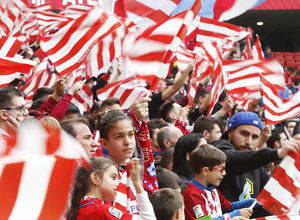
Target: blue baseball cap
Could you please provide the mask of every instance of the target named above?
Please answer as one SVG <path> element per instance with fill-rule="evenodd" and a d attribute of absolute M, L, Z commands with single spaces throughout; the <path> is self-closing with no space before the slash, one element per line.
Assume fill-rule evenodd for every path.
<path fill-rule="evenodd" d="M 221 138 L 224 139 L 228 139 L 228 131 L 239 126 L 244 125 L 252 125 L 257 127 L 262 131 L 263 128 L 262 123 L 260 119 L 256 113 L 250 112 L 239 112 L 231 117 L 229 120 L 228 125 L 228 130 L 223 134 Z"/>

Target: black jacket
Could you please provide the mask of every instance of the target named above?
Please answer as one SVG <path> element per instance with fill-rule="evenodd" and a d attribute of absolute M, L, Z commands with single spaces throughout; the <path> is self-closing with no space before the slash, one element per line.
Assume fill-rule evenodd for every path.
<path fill-rule="evenodd" d="M 259 150 L 251 151 L 236 150 L 227 140 L 223 139 L 211 142 L 211 144 L 221 150 L 225 153 L 227 157 L 226 166 L 226 175 L 218 188 L 223 195 L 231 202 L 249 198 L 249 192 L 251 197 L 252 198 L 256 198 L 270 177 L 270 175 L 264 170 L 263 166 L 269 163 L 278 159 L 277 150 L 272 149 L 268 148 L 264 148 Z"/>

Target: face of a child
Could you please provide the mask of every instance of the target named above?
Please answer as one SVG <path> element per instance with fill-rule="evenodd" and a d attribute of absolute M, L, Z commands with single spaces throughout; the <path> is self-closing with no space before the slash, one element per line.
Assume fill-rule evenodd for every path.
<path fill-rule="evenodd" d="M 222 164 L 215 166 L 211 169 L 208 171 L 207 178 L 207 186 L 212 185 L 217 186 L 215 187 L 219 186 L 223 178 L 226 174 L 225 169 L 225 163 L 222 163 Z"/>
<path fill-rule="evenodd" d="M 181 209 L 179 211 L 179 216 L 178 220 L 185 220 L 184 206 L 184 204 Z"/>
<path fill-rule="evenodd" d="M 136 145 L 133 127 L 131 121 L 126 119 L 119 121 L 115 124 L 115 126 L 110 129 L 108 133 L 108 140 L 102 140 L 102 144 L 104 148 L 108 151 L 109 158 L 119 165 L 122 166 L 126 165 L 126 160 L 131 158 L 135 149 Z"/>
<path fill-rule="evenodd" d="M 101 200 L 112 201 L 114 201 L 117 195 L 116 190 L 117 187 L 119 183 L 118 175 L 118 171 L 116 167 L 112 165 L 104 172 L 102 180 L 99 185 L 99 188 L 101 196 Z"/>

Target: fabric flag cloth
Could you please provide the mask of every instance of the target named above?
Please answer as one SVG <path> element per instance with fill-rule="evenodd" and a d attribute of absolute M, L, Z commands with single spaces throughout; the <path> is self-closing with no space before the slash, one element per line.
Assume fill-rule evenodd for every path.
<path fill-rule="evenodd" d="M 126 0 L 126 4 L 122 4 L 123 8 L 126 8 L 123 6 L 126 6 L 128 16 L 139 28 L 144 29 L 150 26 L 160 23 L 169 17 L 174 9 L 175 9 L 180 0 L 153 0 L 149 1 L 145 0 Z M 117 9 L 120 15 L 126 16 L 126 14 L 119 9 Z M 125 1 L 119 1 L 115 4 L 120 8 L 120 3 Z M 192 7 L 188 8 L 189 9 Z"/>
<path fill-rule="evenodd" d="M 2 57 L 1 59 L 0 57 L 0 66 L 1 70 L 0 75 L 0 87 L 4 87 L 10 83 L 15 79 L 20 76 L 21 73 L 26 74 L 28 74 L 32 68 L 36 65 L 36 62 L 34 61 L 22 59 L 6 57 Z"/>
<path fill-rule="evenodd" d="M 163 80 L 164 80 L 168 73 L 171 59 L 173 54 L 177 49 L 181 43 L 187 32 L 187 29 L 201 7 L 201 1 L 197 0 L 191 10 L 186 11 L 168 19 L 162 23 L 151 27 L 145 30 L 141 30 L 134 33 L 129 33 L 124 40 L 122 49 L 124 54 L 128 59 L 126 59 L 127 64 L 132 70 L 134 74 L 139 75 L 152 82 L 150 89 L 155 90 L 159 88 L 158 84 Z"/>
<path fill-rule="evenodd" d="M 285 214 L 289 213 L 290 209 L 296 202 L 299 196 L 300 190 L 300 154 L 290 152 L 283 160 L 263 189 L 257 198 L 257 201 L 263 204 L 264 208 L 271 212 L 272 214 L 277 215 Z M 299 213 L 300 209 L 294 211 L 295 213 Z"/>
<path fill-rule="evenodd" d="M 125 110 L 130 108 L 131 104 L 137 100 L 141 98 L 146 96 L 148 94 L 148 90 L 145 87 L 145 81 L 143 80 L 138 79 L 133 76 L 123 80 L 112 83 L 98 90 L 97 91 L 97 95 L 99 100 L 104 100 L 108 98 L 109 97 L 115 97 L 120 99 L 121 103 L 121 109 Z"/>
<path fill-rule="evenodd" d="M 49 58 L 55 66 L 60 76 L 62 76 L 78 68 L 82 64 L 88 53 L 95 44 L 99 42 L 112 33 L 118 28 L 125 28 L 114 16 L 106 14 L 98 7 L 94 7 L 93 9 L 82 15 L 80 17 L 69 22 L 61 22 L 59 25 L 59 30 L 53 34 L 43 31 L 40 32 L 40 45 L 42 49 L 49 57 Z"/>
<path fill-rule="evenodd" d="M 27 95 L 31 93 L 31 92 L 35 92 L 35 90 L 41 87 L 51 87 L 59 77 L 57 73 L 51 71 L 51 70 L 49 67 L 49 61 L 47 56 L 40 64 L 36 70 L 30 78 L 26 83 L 21 89 L 23 90 L 25 95 Z"/>
<path fill-rule="evenodd" d="M 246 2 L 242 0 L 202 0 L 202 2 L 203 6 L 198 15 L 199 16 L 201 16 L 211 18 L 222 21 L 229 20 L 242 14 L 248 10 L 257 6 L 264 2 L 266 0 L 249 0 Z M 175 15 L 185 10 L 189 9 L 194 2 L 194 0 L 182 0 L 175 9 L 171 15 Z"/>
<path fill-rule="evenodd" d="M 21 47 L 23 43 L 24 42 L 22 42 L 16 38 L 15 37 L 11 37 L 2 35 L 0 39 L 0 57 L 14 57 L 17 53 Z"/>
<path fill-rule="evenodd" d="M 300 214 L 298 213 L 289 213 L 281 215 L 276 215 L 265 217 L 255 218 L 255 220 L 299 220 L 300 218 Z M 253 218 L 252 220 L 254 220 Z"/>
<path fill-rule="evenodd" d="M 74 94 L 74 95 L 71 101 L 74 104 L 79 108 L 81 114 L 82 114 L 86 111 L 89 112 L 92 107 L 93 103 L 93 94 L 91 90 L 86 86 L 83 86 L 82 90 L 81 90 Z"/>
<path fill-rule="evenodd" d="M 2 199 L 0 203 L 0 211 L 2 219 L 24 219 L 24 215 L 28 219 L 59 219 L 66 210 L 70 187 L 74 179 L 74 175 L 76 171 L 76 161 L 83 158 L 88 159 L 87 155 L 81 145 L 72 137 L 64 131 L 59 131 L 51 133 L 46 131 L 39 123 L 33 120 L 29 120 L 21 124 L 16 137 L 6 141 L 7 145 L 1 145 L 1 152 L 7 152 L 0 155 L 0 193 Z"/>

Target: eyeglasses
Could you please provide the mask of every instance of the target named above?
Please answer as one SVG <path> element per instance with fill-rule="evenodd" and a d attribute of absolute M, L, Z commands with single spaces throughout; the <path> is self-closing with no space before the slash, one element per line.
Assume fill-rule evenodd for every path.
<path fill-rule="evenodd" d="M 23 114 L 27 111 L 28 111 L 26 106 L 22 106 L 24 107 L 18 107 L 20 108 L 12 107 L 4 108 L 2 109 L 9 110 L 19 110 L 21 115 L 22 114 Z"/>
<path fill-rule="evenodd" d="M 220 167 L 222 168 L 216 167 L 207 167 L 210 169 L 217 170 L 221 172 L 222 174 L 224 170 L 225 172 L 225 166 Z"/>

